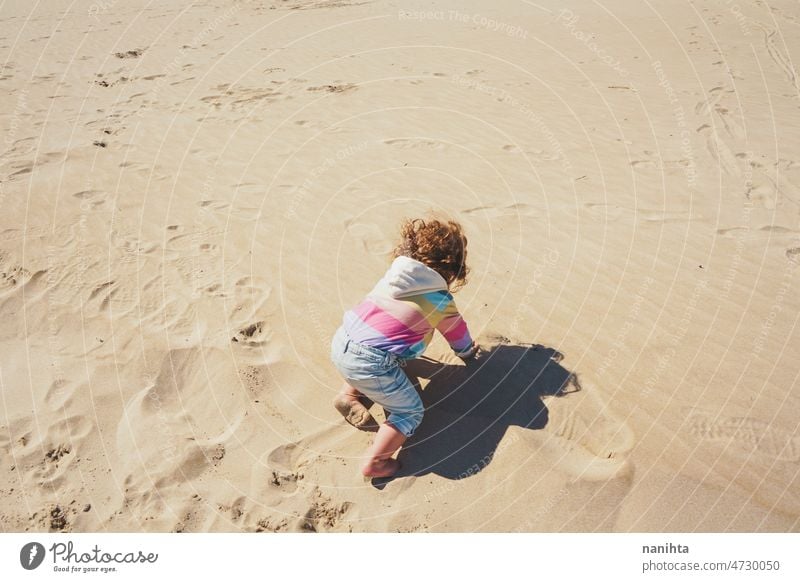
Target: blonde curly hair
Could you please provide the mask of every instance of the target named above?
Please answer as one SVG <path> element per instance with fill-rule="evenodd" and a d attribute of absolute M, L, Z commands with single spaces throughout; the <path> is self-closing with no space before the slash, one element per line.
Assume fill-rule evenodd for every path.
<path fill-rule="evenodd" d="M 393 258 L 404 256 L 417 260 L 436 271 L 445 279 L 451 291 L 459 289 L 466 283 L 469 269 L 466 263 L 467 255 L 467 239 L 460 224 L 450 220 L 426 219 L 416 218 L 406 220 L 402 223 L 400 241 L 393 251 Z"/>

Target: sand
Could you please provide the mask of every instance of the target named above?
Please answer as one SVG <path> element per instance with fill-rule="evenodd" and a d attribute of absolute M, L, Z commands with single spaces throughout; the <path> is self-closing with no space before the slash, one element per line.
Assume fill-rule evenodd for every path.
<path fill-rule="evenodd" d="M 800 531 L 800 332 L 800 121 L 798 75 L 800 11 L 796 3 L 664 2 L 463 2 L 235 1 L 54 0 L 35 4 L 19 0 L 0 7 L 0 149 L 0 531 L 334 531 Z M 471 280 L 455 299 L 486 354 L 479 367 L 468 372 L 440 336 L 410 370 L 429 408 L 420 431 L 400 454 L 404 473 L 389 482 L 364 483 L 357 468 L 372 435 L 347 425 L 330 403 L 340 382 L 329 360 L 330 340 L 345 310 L 356 304 L 386 270 L 400 219 L 430 212 L 460 220 L 468 233 Z"/>

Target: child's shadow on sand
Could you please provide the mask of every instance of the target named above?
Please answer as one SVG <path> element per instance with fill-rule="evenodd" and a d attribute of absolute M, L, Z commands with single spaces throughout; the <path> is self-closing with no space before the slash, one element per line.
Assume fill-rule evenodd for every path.
<path fill-rule="evenodd" d="M 419 377 L 428 378 L 429 382 L 421 393 L 426 410 L 422 424 L 401 450 L 399 457 L 402 467 L 397 477 L 434 473 L 449 479 L 461 479 L 479 472 L 490 463 L 501 440 L 510 424 L 535 430 L 543 428 L 548 423 L 548 410 L 541 397 L 548 396 L 561 396 L 581 389 L 577 377 L 559 364 L 563 357 L 558 351 L 539 345 L 514 345 L 501 343 L 483 348 L 478 358 L 464 365 L 446 365 L 427 358 L 409 361 L 405 369 L 410 379 L 419 387 Z"/>

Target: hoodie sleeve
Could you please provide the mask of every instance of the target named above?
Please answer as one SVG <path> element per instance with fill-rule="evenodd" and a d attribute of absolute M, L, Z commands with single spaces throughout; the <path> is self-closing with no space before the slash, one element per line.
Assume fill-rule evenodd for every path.
<path fill-rule="evenodd" d="M 436 328 L 444 337 L 455 353 L 460 356 L 469 354 L 472 349 L 473 341 L 466 323 L 460 314 L 451 295 L 448 293 L 449 300 L 444 308 L 441 319 Z"/>

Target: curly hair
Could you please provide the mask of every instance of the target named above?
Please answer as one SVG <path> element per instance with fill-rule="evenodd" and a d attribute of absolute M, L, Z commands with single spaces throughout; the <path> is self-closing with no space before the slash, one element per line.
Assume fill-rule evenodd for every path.
<path fill-rule="evenodd" d="M 469 269 L 466 264 L 467 252 L 467 238 L 464 234 L 461 225 L 453 221 L 442 221 L 435 219 L 424 220 L 418 218 L 405 220 L 401 226 L 401 239 L 393 252 L 393 258 L 404 256 L 417 260 L 436 271 L 443 277 L 452 291 L 459 289 L 465 284 Z"/>

